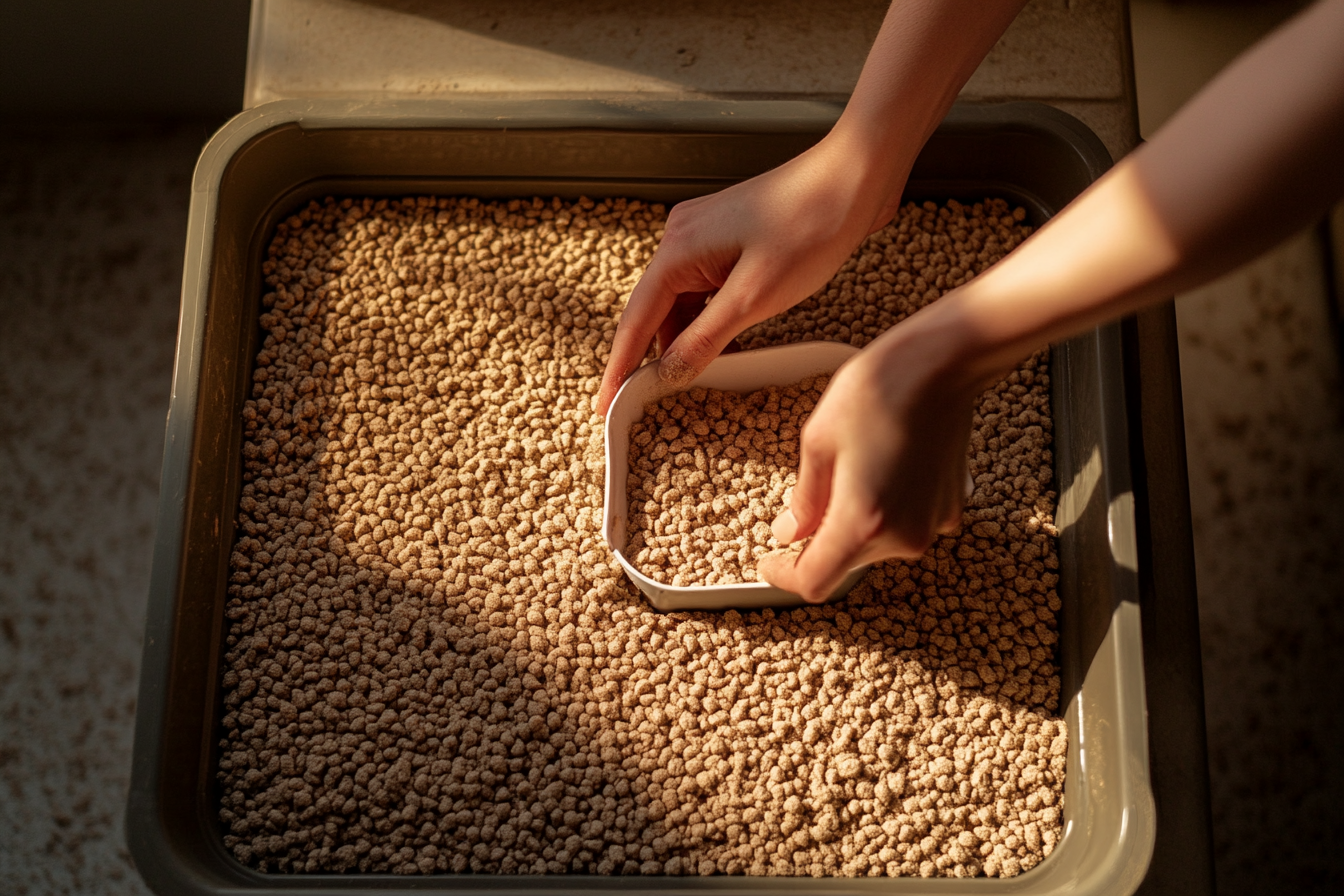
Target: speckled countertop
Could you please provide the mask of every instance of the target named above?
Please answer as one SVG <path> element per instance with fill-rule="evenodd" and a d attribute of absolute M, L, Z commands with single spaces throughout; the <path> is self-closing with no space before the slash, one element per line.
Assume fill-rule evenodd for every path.
<path fill-rule="evenodd" d="M 145 893 L 125 849 L 122 833 L 161 453 L 173 356 L 190 172 L 202 131 L 119 136 L 103 129 L 67 129 L 7 134 L 0 143 L 0 432 L 0 893 Z"/>

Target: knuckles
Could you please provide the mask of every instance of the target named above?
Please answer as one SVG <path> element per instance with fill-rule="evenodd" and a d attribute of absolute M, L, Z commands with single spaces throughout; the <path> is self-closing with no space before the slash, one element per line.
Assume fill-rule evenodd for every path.
<path fill-rule="evenodd" d="M 921 556 L 933 545 L 937 537 L 935 527 L 927 522 L 911 518 L 909 514 L 899 512 L 874 504 L 861 509 L 855 516 L 853 532 L 857 542 L 865 546 L 874 545 L 880 547 L 884 556 L 909 559 Z"/>
<path fill-rule="evenodd" d="M 664 233 L 659 243 L 659 251 L 665 251 L 669 249 L 678 250 L 685 248 L 685 244 L 693 242 L 699 228 L 697 224 L 698 215 L 694 211 L 683 204 L 674 207 L 669 213 L 664 229 Z"/>
<path fill-rule="evenodd" d="M 804 424 L 800 433 L 800 449 L 805 454 L 827 451 L 829 441 L 826 426 L 818 424 L 815 409 L 812 415 Z"/>

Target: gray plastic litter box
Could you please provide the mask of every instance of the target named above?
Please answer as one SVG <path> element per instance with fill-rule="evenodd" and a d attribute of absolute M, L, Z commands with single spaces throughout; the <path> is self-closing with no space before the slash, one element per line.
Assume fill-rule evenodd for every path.
<path fill-rule="evenodd" d="M 590 894 L 594 892 L 938 894 L 1129 894 L 1142 882 L 1154 848 L 1155 814 L 1149 775 L 1134 517 L 1119 326 L 1106 326 L 1056 346 L 1052 359 L 1056 478 L 1060 490 L 1061 664 L 1070 733 L 1063 837 L 1052 854 L 1034 869 L 1012 879 L 503 876 L 284 875 L 259 873 L 238 863 L 223 847 L 215 769 L 221 705 L 220 677 L 227 571 L 241 477 L 241 413 L 257 336 L 263 247 L 275 222 L 312 198 L 328 195 L 628 196 L 670 202 L 709 192 L 777 165 L 823 136 L 841 109 L 834 103 L 793 101 L 481 101 L 402 102 L 284 101 L 258 107 L 234 118 L 205 146 L 193 180 L 178 347 L 165 449 L 127 822 L 128 843 L 140 874 L 160 894 L 421 892 Z M 919 157 L 906 192 L 913 198 L 977 200 L 991 194 L 1025 205 L 1038 225 L 1105 171 L 1111 160 L 1096 136 L 1071 117 L 1037 103 L 955 107 Z"/>

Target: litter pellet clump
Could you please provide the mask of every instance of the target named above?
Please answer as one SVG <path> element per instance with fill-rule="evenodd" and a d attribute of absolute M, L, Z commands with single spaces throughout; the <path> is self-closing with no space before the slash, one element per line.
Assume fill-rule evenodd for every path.
<path fill-rule="evenodd" d="M 878 563 L 842 602 L 779 612 L 655 613 L 626 580 L 602 540 L 602 421 L 590 411 L 619 314 L 661 237 L 665 210 L 633 201 L 420 199 L 315 201 L 278 225 L 265 259 L 259 343 L 243 417 L 242 482 L 229 573 L 218 772 L 224 845 L 243 864 L 264 872 L 862 876 L 1011 876 L 1033 867 L 1060 842 L 1068 733 L 1059 713 L 1048 363 L 1040 352 L 985 395 L 973 423 L 971 467 L 976 483 L 959 533 L 942 538 L 919 561 Z M 860 345 L 990 264 L 1026 236 L 1021 214 L 992 199 L 975 205 L 906 205 L 891 225 L 872 235 L 817 296 L 742 335 L 748 347 L 822 337 Z"/>
<path fill-rule="evenodd" d="M 629 552 L 637 569 L 656 581 L 676 586 L 733 584 L 758 581 L 754 564 L 764 554 L 780 546 L 771 533 L 770 522 L 787 506 L 786 495 L 797 482 L 800 430 L 830 380 L 828 374 L 786 386 L 771 386 L 746 394 L 697 387 L 647 404 L 642 417 L 631 425 L 628 486 L 629 514 Z"/>

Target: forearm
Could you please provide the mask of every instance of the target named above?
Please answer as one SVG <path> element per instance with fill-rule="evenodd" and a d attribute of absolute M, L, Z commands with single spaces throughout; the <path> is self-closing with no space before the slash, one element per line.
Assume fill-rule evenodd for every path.
<path fill-rule="evenodd" d="M 1171 294 L 1242 261 L 1313 219 L 1344 187 L 1344 2 L 1333 0 L 1315 7 L 1229 71 L 1145 148 L 1127 159 L 999 264 L 893 327 L 836 373 L 803 432 L 800 471 L 789 509 L 772 526 L 781 542 L 811 538 L 801 552 L 763 557 L 758 569 L 767 580 L 815 602 L 824 599 L 849 568 L 881 557 L 916 557 L 958 517 L 963 506 L 967 440 L 975 396 L 1034 348 Z M 890 121 L 890 116 L 870 114 L 860 121 Z"/>
<path fill-rule="evenodd" d="M 894 0 L 844 113 L 826 138 L 785 164 L 714 194 L 683 202 L 672 210 L 660 248 L 627 301 L 594 408 L 603 414 L 627 376 L 639 366 L 656 335 L 661 343 L 660 375 L 671 384 L 689 383 L 744 329 L 797 303 L 824 285 L 867 234 L 887 223 L 897 207 L 912 162 L 964 83 L 1025 0 Z M 686 323 L 673 309 L 693 307 L 695 317 Z M 715 300 L 704 305 L 700 297 L 712 294 Z"/>
<path fill-rule="evenodd" d="M 896 202 L 912 163 L 970 76 L 1027 0 L 893 0 L 848 104 L 828 140 L 841 147 L 849 163 L 864 172 L 872 190 Z"/>
<path fill-rule="evenodd" d="M 1247 260 L 1317 218 L 1344 190 L 1344 19 L 1344 0 L 1329 0 L 1307 11 L 1229 68 L 1149 143 L 1126 159 L 1003 262 L 912 319 L 915 328 L 940 335 L 953 349 L 946 362 L 973 384 L 990 380 L 1032 349 L 1197 285 Z"/>

